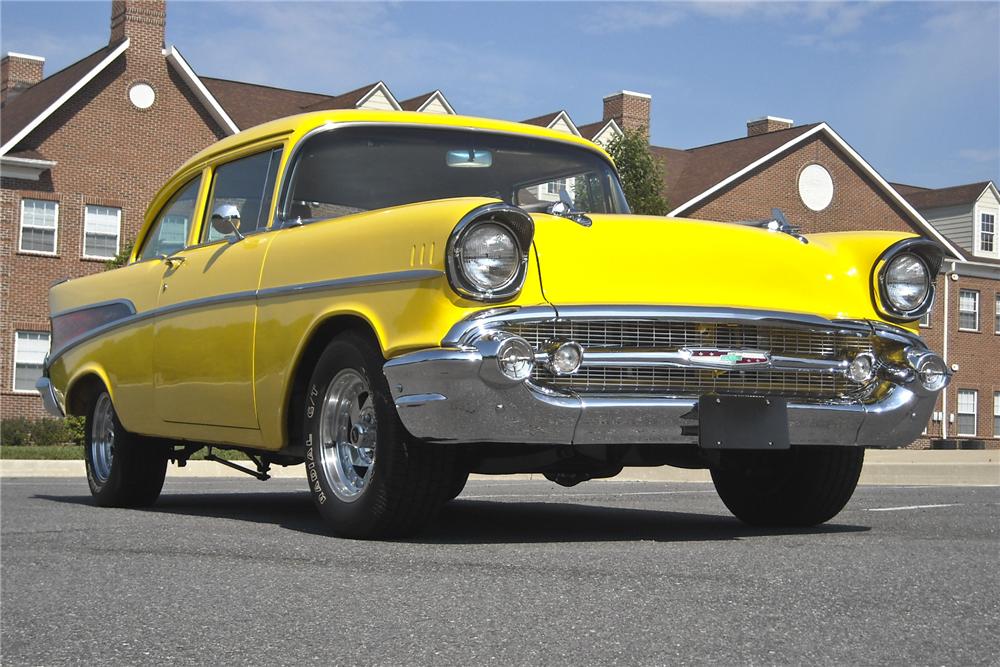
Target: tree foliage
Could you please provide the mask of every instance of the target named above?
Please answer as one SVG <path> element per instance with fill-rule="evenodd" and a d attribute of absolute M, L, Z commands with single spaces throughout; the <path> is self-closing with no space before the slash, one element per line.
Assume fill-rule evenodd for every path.
<path fill-rule="evenodd" d="M 133 242 L 127 242 L 122 247 L 119 253 L 114 257 L 104 262 L 105 270 L 115 269 L 126 265 L 133 249 Z"/>
<path fill-rule="evenodd" d="M 607 150 L 615 162 L 621 179 L 624 192 L 633 213 L 651 215 L 666 215 L 669 209 L 667 202 L 662 194 L 664 168 L 661 162 L 651 154 L 646 130 L 625 130 L 623 135 L 615 138 L 607 145 Z"/>

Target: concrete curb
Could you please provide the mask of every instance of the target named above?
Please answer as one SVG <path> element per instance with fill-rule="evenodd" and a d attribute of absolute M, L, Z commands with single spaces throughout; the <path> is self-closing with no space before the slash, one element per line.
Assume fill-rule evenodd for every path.
<path fill-rule="evenodd" d="M 1000 450 L 961 450 L 949 451 L 927 450 L 871 450 L 866 453 L 866 460 L 860 481 L 861 485 L 944 485 L 967 486 L 1000 486 Z M 84 461 L 0 460 L 0 478 L 29 477 L 85 477 Z M 707 470 L 689 470 L 664 466 L 653 468 L 627 468 L 612 481 L 690 482 L 711 482 L 710 476 Z M 210 461 L 191 461 L 183 469 L 172 465 L 168 469 L 168 478 L 229 477 L 247 477 L 242 473 Z M 273 467 L 271 477 L 304 479 L 302 466 Z M 544 476 L 522 474 L 498 476 L 472 475 L 473 479 L 541 480 Z"/>

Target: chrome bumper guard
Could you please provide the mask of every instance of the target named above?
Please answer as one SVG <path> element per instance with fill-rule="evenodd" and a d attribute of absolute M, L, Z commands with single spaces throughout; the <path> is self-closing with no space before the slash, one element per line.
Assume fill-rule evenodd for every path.
<path fill-rule="evenodd" d="M 36 381 L 36 388 L 40 394 L 46 411 L 58 418 L 64 418 L 66 414 L 63 406 L 64 402 L 60 393 L 52 384 L 49 378 L 43 376 Z"/>
<path fill-rule="evenodd" d="M 498 371 L 496 333 L 503 323 L 557 317 L 552 309 L 533 308 L 516 311 L 488 311 L 484 315 L 459 323 L 439 348 L 406 354 L 386 362 L 384 369 L 401 421 L 413 436 L 430 441 L 462 443 L 587 444 L 698 444 L 698 396 L 600 395 L 551 391 L 528 382 L 511 380 Z M 889 388 L 877 399 L 815 402 L 789 400 L 787 404 L 789 440 L 793 445 L 833 445 L 889 448 L 905 446 L 918 437 L 927 425 L 939 390 L 926 389 L 917 370 L 926 358 L 941 362 L 917 337 L 901 329 L 864 322 L 833 322 L 816 317 L 731 309 L 709 311 L 687 308 L 648 310 L 630 316 L 682 318 L 716 322 L 762 322 L 828 329 L 854 328 L 905 346 L 907 365 L 884 365 L 882 378 Z M 589 317 L 625 314 L 619 309 L 560 309 L 558 317 Z M 809 367 L 810 361 L 774 357 L 777 366 Z M 664 355 L 644 361 L 674 364 L 699 363 Z M 847 362 L 832 364 L 816 372 L 843 372 Z M 597 357 L 593 362 L 606 363 L 607 357 Z"/>

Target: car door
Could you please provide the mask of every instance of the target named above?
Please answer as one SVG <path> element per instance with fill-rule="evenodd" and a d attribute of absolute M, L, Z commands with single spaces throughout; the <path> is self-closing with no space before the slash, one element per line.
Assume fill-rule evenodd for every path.
<path fill-rule="evenodd" d="M 154 394 L 158 416 L 165 421 L 245 429 L 258 429 L 253 383 L 254 326 L 257 308 L 256 297 L 262 263 L 273 234 L 266 233 L 281 148 L 271 148 L 214 166 L 197 244 L 167 256 L 161 284 L 154 330 Z"/>

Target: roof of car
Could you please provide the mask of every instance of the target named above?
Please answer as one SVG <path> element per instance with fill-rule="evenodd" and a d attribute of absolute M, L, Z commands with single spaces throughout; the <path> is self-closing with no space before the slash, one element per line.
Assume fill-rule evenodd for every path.
<path fill-rule="evenodd" d="M 326 124 L 332 125 L 365 123 L 395 125 L 415 125 L 435 127 L 448 127 L 523 135 L 579 145 L 607 156 L 606 152 L 598 145 L 580 137 L 542 127 L 500 120 L 467 116 L 422 113 L 401 111 L 381 111 L 347 109 L 343 110 L 327 110 L 296 115 L 267 122 L 222 139 L 195 155 L 178 170 L 178 174 L 186 171 L 196 164 L 212 159 L 219 154 L 227 153 L 242 146 L 262 142 L 275 137 L 302 134 Z"/>

